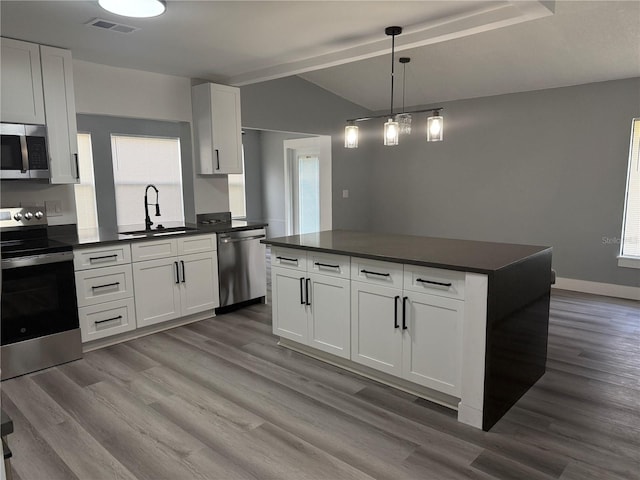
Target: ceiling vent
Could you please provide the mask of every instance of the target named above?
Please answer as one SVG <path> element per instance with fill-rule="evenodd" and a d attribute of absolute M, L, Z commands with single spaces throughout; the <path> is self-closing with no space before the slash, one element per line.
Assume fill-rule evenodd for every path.
<path fill-rule="evenodd" d="M 140 30 L 140 28 L 122 24 L 120 24 L 110 21 L 98 18 L 95 18 L 86 24 L 86 25 L 106 30 L 110 30 L 116 32 L 128 34 Z"/>

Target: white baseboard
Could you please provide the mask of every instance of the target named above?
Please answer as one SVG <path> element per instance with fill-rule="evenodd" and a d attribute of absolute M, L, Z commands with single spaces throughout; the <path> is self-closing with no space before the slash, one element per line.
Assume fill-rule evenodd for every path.
<path fill-rule="evenodd" d="M 588 293 L 606 296 L 628 299 L 640 301 L 640 287 L 628 286 L 588 281 L 566 278 L 558 277 L 555 284 L 552 288 Z"/>

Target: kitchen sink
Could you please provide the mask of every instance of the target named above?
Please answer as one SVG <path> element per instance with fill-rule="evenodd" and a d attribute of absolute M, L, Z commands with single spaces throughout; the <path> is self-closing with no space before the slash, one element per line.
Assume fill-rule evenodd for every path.
<path fill-rule="evenodd" d="M 191 231 L 197 230 L 197 228 L 182 226 L 184 227 L 176 227 L 166 228 L 147 230 L 142 230 L 123 232 L 118 232 L 122 235 L 126 235 L 131 236 L 135 238 L 139 238 L 147 236 L 162 236 L 169 235 L 182 234 Z"/>

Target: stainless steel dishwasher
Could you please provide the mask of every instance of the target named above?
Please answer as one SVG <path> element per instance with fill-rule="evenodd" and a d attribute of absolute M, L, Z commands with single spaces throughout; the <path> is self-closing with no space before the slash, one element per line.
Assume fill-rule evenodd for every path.
<path fill-rule="evenodd" d="M 220 308 L 226 307 L 266 296 L 266 282 L 265 245 L 260 243 L 260 240 L 266 237 L 264 228 L 219 233 L 217 238 Z"/>

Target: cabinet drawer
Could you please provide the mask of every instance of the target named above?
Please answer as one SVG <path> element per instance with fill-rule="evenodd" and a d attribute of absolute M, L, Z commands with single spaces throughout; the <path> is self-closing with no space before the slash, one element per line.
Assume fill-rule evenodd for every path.
<path fill-rule="evenodd" d="M 177 249 L 178 255 L 207 252 L 213 251 L 217 249 L 216 240 L 216 234 L 209 234 L 205 235 L 196 235 L 177 238 Z"/>
<path fill-rule="evenodd" d="M 271 254 L 272 266 L 278 266 L 306 272 L 307 268 L 307 253 L 301 250 L 275 247 L 271 249 Z"/>
<path fill-rule="evenodd" d="M 124 243 L 122 244 L 112 245 L 104 247 L 74 249 L 74 268 L 76 271 L 102 267 L 126 264 L 131 262 L 131 253 L 130 244 Z"/>
<path fill-rule="evenodd" d="M 133 330 L 136 328 L 135 309 L 133 297 L 125 299 L 79 308 L 79 317 L 82 342 L 87 342 Z"/>
<path fill-rule="evenodd" d="M 131 248 L 131 253 L 132 261 L 136 262 L 157 259 L 177 256 L 177 239 L 159 239 L 161 240 L 156 240 L 132 243 Z"/>
<path fill-rule="evenodd" d="M 77 301 L 79 307 L 87 306 L 125 298 L 133 296 L 132 270 L 131 265 L 120 265 L 122 266 L 107 267 L 76 272 L 75 276 L 77 295 Z"/>
<path fill-rule="evenodd" d="M 422 292 L 457 299 L 464 299 L 465 272 L 462 272 L 410 265 L 404 265 L 404 289 L 409 291 Z"/>
<path fill-rule="evenodd" d="M 355 257 L 351 257 L 351 279 L 363 282 L 387 286 L 402 289 L 403 279 L 403 265 L 398 263 L 379 261 Z"/>
<path fill-rule="evenodd" d="M 350 278 L 350 257 L 341 255 L 312 252 L 307 252 L 307 267 L 309 273 L 316 273 L 335 277 Z"/>

